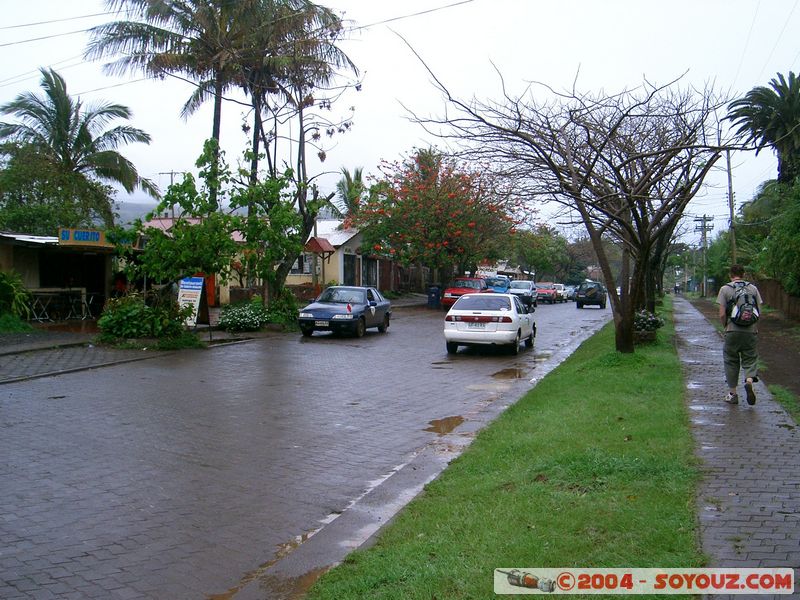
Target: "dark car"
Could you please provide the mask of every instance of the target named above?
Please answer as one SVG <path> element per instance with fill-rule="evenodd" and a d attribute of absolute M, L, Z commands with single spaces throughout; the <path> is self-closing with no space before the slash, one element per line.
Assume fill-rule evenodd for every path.
<path fill-rule="evenodd" d="M 348 333 L 362 338 L 367 328 L 375 327 L 382 333 L 386 331 L 390 324 L 391 310 L 390 302 L 382 296 L 377 289 L 370 287 L 342 286 L 333 286 L 328 288 L 311 304 L 299 311 L 298 322 L 303 336 L 311 336 L 314 331 L 331 331 L 335 333 Z"/>
<path fill-rule="evenodd" d="M 601 283 L 593 281 L 588 281 L 583 283 L 577 288 L 575 297 L 576 303 L 576 307 L 580 309 L 587 305 L 594 305 L 598 306 L 602 309 L 606 309 L 607 297 L 607 292 L 605 288 Z"/>

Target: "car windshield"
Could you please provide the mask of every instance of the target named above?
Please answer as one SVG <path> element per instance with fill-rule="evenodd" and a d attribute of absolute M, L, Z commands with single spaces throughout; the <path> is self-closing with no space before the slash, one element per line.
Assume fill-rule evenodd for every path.
<path fill-rule="evenodd" d="M 462 296 L 453 306 L 453 310 L 510 310 L 511 307 L 509 298 L 502 296 L 491 294 L 482 294 L 478 295 L 472 295 Z"/>
<path fill-rule="evenodd" d="M 479 280 L 471 280 L 465 279 L 463 280 L 455 280 L 453 287 L 457 287 L 477 289 L 481 288 Z"/>
<path fill-rule="evenodd" d="M 510 285 L 511 289 L 530 289 L 531 287 L 531 282 L 527 281 L 512 281 Z"/>
<path fill-rule="evenodd" d="M 323 292 L 319 298 L 318 302 L 336 303 L 365 304 L 365 292 L 362 290 L 350 288 L 328 288 Z"/>
<path fill-rule="evenodd" d="M 506 287 L 508 284 L 508 280 L 504 278 L 500 277 L 493 277 L 485 279 L 488 286 Z"/>
<path fill-rule="evenodd" d="M 598 284 L 582 284 L 579 289 L 580 291 L 585 292 L 591 292 L 593 293 L 601 289 L 600 285 Z"/>
<path fill-rule="evenodd" d="M 537 283 L 538 288 L 547 289 L 554 289 L 554 285 L 551 283 L 539 283 L 538 285 Z"/>

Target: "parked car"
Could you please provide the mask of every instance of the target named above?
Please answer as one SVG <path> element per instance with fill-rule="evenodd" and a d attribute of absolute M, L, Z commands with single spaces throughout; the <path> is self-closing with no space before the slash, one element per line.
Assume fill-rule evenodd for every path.
<path fill-rule="evenodd" d="M 554 287 L 557 293 L 557 301 L 562 302 L 566 302 L 568 299 L 568 297 L 565 285 L 560 283 L 553 283 Z"/>
<path fill-rule="evenodd" d="M 531 306 L 536 307 L 537 305 L 537 289 L 536 285 L 533 281 L 523 280 L 513 280 L 510 285 L 509 292 L 510 293 L 517 295 L 524 305 L 530 308 Z"/>
<path fill-rule="evenodd" d="M 319 297 L 312 303 L 299 311 L 298 322 L 303 336 L 311 336 L 314 331 L 331 331 L 335 333 L 349 333 L 361 338 L 368 328 L 376 327 L 382 333 L 388 329 L 390 323 L 391 311 L 390 301 L 383 297 L 377 289 L 370 287 L 342 286 L 331 286 L 323 291 Z"/>
<path fill-rule="evenodd" d="M 592 281 L 583 282 L 577 289 L 576 294 L 576 308 L 580 309 L 587 305 L 594 305 L 598 306 L 602 309 L 606 309 L 607 297 L 607 290 L 600 282 Z"/>
<path fill-rule="evenodd" d="M 566 285 L 565 287 L 567 296 L 567 300 L 572 301 L 574 301 L 576 296 L 577 286 L 571 285 Z"/>
<path fill-rule="evenodd" d="M 537 301 L 552 304 L 558 301 L 558 295 L 554 282 L 539 282 L 536 284 L 537 290 Z"/>
<path fill-rule="evenodd" d="M 484 278 L 457 277 L 450 286 L 445 289 L 442 298 L 441 303 L 443 307 L 448 308 L 452 306 L 458 299 L 465 294 L 472 293 L 484 293 L 490 291 Z"/>
<path fill-rule="evenodd" d="M 447 353 L 452 354 L 457 352 L 459 346 L 488 345 L 499 345 L 508 347 L 514 355 L 519 353 L 520 343 L 523 339 L 527 347 L 533 347 L 536 328 L 532 309 L 526 308 L 515 294 L 485 294 L 479 293 L 462 295 L 448 312 L 445 319 L 444 331 Z"/>
<path fill-rule="evenodd" d="M 511 282 L 511 280 L 508 276 L 500 275 L 487 277 L 486 276 L 485 280 L 489 289 L 496 293 L 508 293 Z"/>

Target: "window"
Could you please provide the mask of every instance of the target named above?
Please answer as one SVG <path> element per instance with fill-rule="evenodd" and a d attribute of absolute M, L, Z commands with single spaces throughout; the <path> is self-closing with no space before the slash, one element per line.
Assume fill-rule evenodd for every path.
<path fill-rule="evenodd" d="M 502 297 L 492 294 L 482 294 L 478 295 L 466 295 L 461 297 L 452 308 L 459 310 L 510 310 L 511 306 L 508 297 Z"/>
<path fill-rule="evenodd" d="M 313 256 L 305 253 L 302 253 L 295 262 L 292 266 L 290 273 L 295 275 L 300 274 L 310 274 L 313 264 Z"/>

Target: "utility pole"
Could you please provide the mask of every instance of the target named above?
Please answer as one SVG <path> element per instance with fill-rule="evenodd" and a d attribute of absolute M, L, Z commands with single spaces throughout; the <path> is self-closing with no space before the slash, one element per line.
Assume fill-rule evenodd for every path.
<path fill-rule="evenodd" d="M 706 260 L 707 238 L 707 231 L 713 229 L 713 217 L 705 215 L 694 219 L 695 222 L 701 222 L 701 224 L 695 226 L 695 231 L 702 231 L 702 297 L 707 296 L 707 279 Z M 706 224 L 711 220 L 712 224 Z"/>
<path fill-rule="evenodd" d="M 730 224 L 730 235 L 732 264 L 737 264 L 737 252 L 735 234 L 734 209 L 734 196 L 732 184 L 732 174 L 730 158 L 730 150 L 726 150 L 727 169 L 728 181 L 728 195 Z"/>
<path fill-rule="evenodd" d="M 172 171 L 172 170 L 168 172 L 160 172 L 157 174 L 162 175 L 170 175 L 170 185 L 171 187 L 174 183 L 174 176 L 178 174 L 185 174 L 185 172 L 180 172 Z M 174 219 L 175 218 L 174 209 L 174 205 L 172 208 L 172 213 L 171 217 Z"/>

